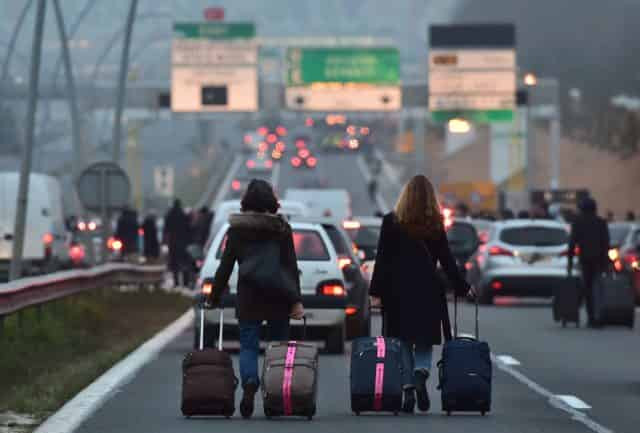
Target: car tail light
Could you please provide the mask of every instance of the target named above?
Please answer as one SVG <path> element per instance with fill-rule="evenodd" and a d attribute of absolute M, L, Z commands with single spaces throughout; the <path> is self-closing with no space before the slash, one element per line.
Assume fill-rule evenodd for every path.
<path fill-rule="evenodd" d="M 253 139 L 253 138 L 250 134 L 246 134 L 244 137 L 244 143 L 247 144 L 247 145 L 252 143 Z"/>
<path fill-rule="evenodd" d="M 297 139 L 295 142 L 295 144 L 296 148 L 301 149 L 306 147 L 306 144 L 304 140 L 302 139 Z"/>
<path fill-rule="evenodd" d="M 284 126 L 278 126 L 276 129 L 276 133 L 280 136 L 286 136 L 288 131 L 287 130 Z"/>
<path fill-rule="evenodd" d="M 310 156 L 310 152 L 308 149 L 304 148 L 298 151 L 298 156 L 303 159 L 305 159 L 309 157 Z"/>
<path fill-rule="evenodd" d="M 329 296 L 334 296 L 338 297 L 345 296 L 345 291 L 344 287 L 340 284 L 332 283 L 328 284 L 326 284 L 322 286 L 321 291 L 322 295 Z"/>
<path fill-rule="evenodd" d="M 619 250 L 616 248 L 610 248 L 608 252 L 608 256 L 611 261 L 614 262 L 619 259 Z"/>
<path fill-rule="evenodd" d="M 346 230 L 356 230 L 360 229 L 361 225 L 359 221 L 355 220 L 346 220 L 344 221 L 343 222 L 343 228 Z"/>
<path fill-rule="evenodd" d="M 500 281 L 493 281 L 491 284 L 492 289 L 495 290 L 501 290 L 503 287 L 503 283 Z"/>
<path fill-rule="evenodd" d="M 496 245 L 490 247 L 488 251 L 490 256 L 508 256 L 512 257 L 515 256 L 514 252 Z"/>
<path fill-rule="evenodd" d="M 232 190 L 237 191 L 239 191 L 241 188 L 241 182 L 237 180 L 233 180 L 231 184 L 231 186 Z"/>
<path fill-rule="evenodd" d="M 259 135 L 263 136 L 267 135 L 268 132 L 268 128 L 266 126 L 262 126 L 258 128 L 257 131 Z"/>
<path fill-rule="evenodd" d="M 345 309 L 345 313 L 347 316 L 351 316 L 357 314 L 358 310 L 356 307 L 346 307 Z"/>
<path fill-rule="evenodd" d="M 269 159 L 265 161 L 265 167 L 270 169 L 271 168 L 273 167 L 273 161 Z"/>
<path fill-rule="evenodd" d="M 306 159 L 306 162 L 307 166 L 312 168 L 316 166 L 317 164 L 317 159 L 314 157 L 310 157 Z"/>
<path fill-rule="evenodd" d="M 622 272 L 624 268 L 624 266 L 621 260 L 618 259 L 613 262 L 614 267 L 615 271 L 620 272 Z"/>
<path fill-rule="evenodd" d="M 247 168 L 251 168 L 249 169 L 255 168 L 256 163 L 255 162 L 254 160 L 248 160 L 246 164 Z"/>
<path fill-rule="evenodd" d="M 338 260 L 338 264 L 341 270 L 352 264 L 352 260 L 348 257 L 340 257 Z"/>
<path fill-rule="evenodd" d="M 123 245 L 122 241 L 116 238 L 112 237 L 110 237 L 107 241 L 107 247 L 112 250 L 117 252 L 121 250 L 123 246 Z"/>
<path fill-rule="evenodd" d="M 313 118 L 309 117 L 305 119 L 305 125 L 308 127 L 312 127 L 314 125 L 314 121 Z"/>
<path fill-rule="evenodd" d="M 278 140 L 278 136 L 275 134 L 272 133 L 267 135 L 266 140 L 269 144 L 273 144 L 277 142 Z"/>
<path fill-rule="evenodd" d="M 301 164 L 301 159 L 298 157 L 294 157 L 291 159 L 291 163 L 293 167 L 299 167 Z"/>
<path fill-rule="evenodd" d="M 639 256 L 635 254 L 630 252 L 630 253 L 625 254 L 623 258 L 623 262 L 627 264 L 632 270 L 639 270 L 640 268 L 640 260 Z"/>
<path fill-rule="evenodd" d="M 79 221 L 77 225 L 78 230 L 81 231 L 85 231 L 87 228 L 87 224 L 83 221 Z"/>
<path fill-rule="evenodd" d="M 473 266 L 472 262 L 469 262 L 469 261 L 465 263 L 465 269 L 468 271 L 472 269 L 473 267 Z"/>
<path fill-rule="evenodd" d="M 261 141 L 258 146 L 258 151 L 261 152 L 266 152 L 268 148 L 269 147 L 267 143 L 263 141 Z"/>
<path fill-rule="evenodd" d="M 70 258 L 75 262 L 79 262 L 83 260 L 85 256 L 85 252 L 83 247 L 80 245 L 74 245 L 70 247 L 69 254 Z"/>
<path fill-rule="evenodd" d="M 43 243 L 46 245 L 51 245 L 53 242 L 54 238 L 52 234 L 50 233 L 45 233 L 43 236 Z"/>

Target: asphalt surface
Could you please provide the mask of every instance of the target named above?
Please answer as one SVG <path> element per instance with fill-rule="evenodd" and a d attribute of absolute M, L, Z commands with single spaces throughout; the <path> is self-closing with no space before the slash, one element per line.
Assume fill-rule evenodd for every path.
<path fill-rule="evenodd" d="M 434 381 L 430 380 L 430 392 L 433 402 L 433 409 L 428 415 L 365 415 L 357 417 L 350 412 L 349 391 L 349 353 L 340 356 L 320 355 L 320 383 L 318 397 L 318 414 L 311 423 L 302 419 L 265 420 L 259 397 L 255 417 L 247 421 L 241 419 L 238 414 L 231 420 L 211 418 L 195 419 L 184 419 L 180 413 L 181 372 L 180 367 L 183 356 L 190 348 L 193 336 L 188 331 L 171 343 L 156 360 L 149 364 L 129 383 L 120 389 L 88 420 L 77 430 L 84 433 L 113 432 L 263 432 L 297 432 L 301 430 L 323 432 L 343 432 L 354 431 L 385 432 L 400 427 L 407 433 L 428 431 L 449 432 L 471 431 L 480 432 L 582 432 L 589 431 L 585 426 L 571 419 L 570 415 L 551 406 L 547 400 L 499 369 L 494 369 L 493 411 L 485 418 L 475 414 L 454 415 L 449 418 L 441 412 Z M 562 362 L 566 357 L 562 344 L 556 347 L 555 354 L 547 353 L 556 360 L 555 366 L 538 361 L 545 354 L 537 344 L 528 344 L 536 338 L 544 338 L 544 332 L 538 336 L 538 329 L 552 329 L 547 308 L 483 308 L 483 334 L 491 343 L 494 350 L 521 353 L 519 360 L 523 361 L 522 371 L 563 386 L 563 391 L 581 391 L 572 374 L 578 368 L 571 362 Z M 505 328 L 515 322 L 528 324 L 534 337 L 509 339 L 519 342 L 506 347 L 504 336 Z M 623 411 L 623 405 L 615 416 L 606 416 L 605 404 L 599 409 L 594 407 L 594 412 L 609 422 L 620 421 L 620 413 L 633 418 L 633 411 Z M 559 341 L 573 340 L 574 332 L 555 329 Z M 632 420 L 620 422 L 619 431 L 635 431 Z M 538 325 L 527 319 L 529 314 L 547 318 Z M 603 369 L 594 362 L 582 361 L 585 368 Z M 583 385 L 587 389 L 608 377 L 604 376 Z M 379 327 L 379 318 L 375 317 L 373 327 Z M 465 316 L 471 317 L 470 310 L 466 309 Z M 586 371 L 578 377 L 588 376 Z M 438 349 L 435 359 L 440 359 Z M 613 400 L 610 405 L 617 406 Z"/>
<path fill-rule="evenodd" d="M 344 356 L 321 354 L 318 414 L 311 423 L 301 419 L 265 420 L 259 397 L 255 417 L 247 422 L 237 415 L 232 420 L 214 419 L 185 419 L 180 415 L 181 360 L 191 348 L 193 337 L 190 330 L 171 342 L 154 361 L 147 365 L 128 383 L 120 388 L 79 428 L 80 432 L 228 432 L 297 432 L 302 429 L 321 432 L 340 432 L 357 431 L 384 432 L 400 427 L 406 432 L 459 432 L 463 431 L 519 433 L 534 432 L 636 432 L 640 423 L 640 395 L 638 331 L 624 328 L 609 328 L 598 330 L 569 328 L 563 329 L 552 321 L 549 301 L 498 299 L 500 305 L 480 308 L 480 337 L 490 343 L 494 355 L 493 410 L 487 417 L 471 414 L 446 417 L 440 410 L 439 393 L 431 379 L 432 411 L 427 415 L 373 415 L 356 417 L 350 412 L 349 389 L 349 348 Z M 353 153 L 320 155 L 318 167 L 314 170 L 298 170 L 283 162 L 276 180 L 281 195 L 289 187 L 319 186 L 348 188 L 353 198 L 353 213 L 365 215 L 376 209 L 368 199 L 366 185 Z M 474 333 L 472 306 L 465 304 L 460 307 L 460 332 Z M 574 395 L 592 408 L 578 411 L 560 403 L 555 395 Z M 501 360 L 504 354 L 514 358 L 519 364 L 507 368 Z M 373 323 L 374 334 L 381 326 L 377 316 Z M 237 342 L 227 341 L 227 348 L 237 349 Z M 438 349 L 434 360 L 441 358 Z"/>

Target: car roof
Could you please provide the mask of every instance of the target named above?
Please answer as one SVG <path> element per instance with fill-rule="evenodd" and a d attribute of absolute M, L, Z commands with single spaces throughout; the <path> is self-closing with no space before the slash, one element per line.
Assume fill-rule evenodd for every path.
<path fill-rule="evenodd" d="M 556 228 L 567 229 L 567 224 L 565 223 L 554 220 L 540 219 L 509 219 L 511 220 L 500 221 L 494 222 L 494 226 L 498 229 L 514 228 L 529 227 L 539 227 Z"/>
<path fill-rule="evenodd" d="M 382 218 L 378 217 L 370 216 L 355 216 L 350 219 L 352 220 L 360 222 L 361 225 L 366 226 L 381 226 L 382 224 Z"/>

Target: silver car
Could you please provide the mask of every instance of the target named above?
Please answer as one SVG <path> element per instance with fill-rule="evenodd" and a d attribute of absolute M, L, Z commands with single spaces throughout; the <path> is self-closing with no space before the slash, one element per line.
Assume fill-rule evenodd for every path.
<path fill-rule="evenodd" d="M 489 234 L 488 242 L 480 246 L 477 252 L 471 257 L 466 265 L 468 282 L 474 287 L 481 303 L 492 304 L 495 296 L 552 297 L 554 289 L 567 283 L 567 261 L 569 230 L 567 225 L 556 221 L 544 220 L 521 220 L 517 219 L 494 223 Z M 577 270 L 572 276 L 577 277 Z"/>

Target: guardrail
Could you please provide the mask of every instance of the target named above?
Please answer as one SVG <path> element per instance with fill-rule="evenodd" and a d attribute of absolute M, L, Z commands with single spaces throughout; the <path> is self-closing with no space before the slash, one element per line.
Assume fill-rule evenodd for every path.
<path fill-rule="evenodd" d="M 89 269 L 57 272 L 43 276 L 24 278 L 0 285 L 0 332 L 5 317 L 29 307 L 37 306 L 75 294 L 111 285 L 124 284 L 134 284 L 158 287 L 162 284 L 166 267 L 153 265 L 137 265 L 122 263 L 114 263 L 94 267 Z"/>

